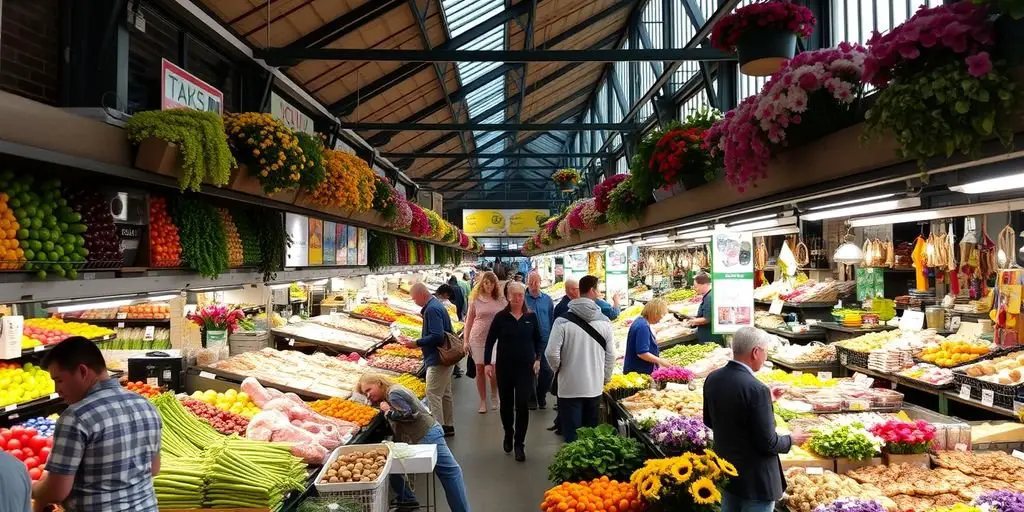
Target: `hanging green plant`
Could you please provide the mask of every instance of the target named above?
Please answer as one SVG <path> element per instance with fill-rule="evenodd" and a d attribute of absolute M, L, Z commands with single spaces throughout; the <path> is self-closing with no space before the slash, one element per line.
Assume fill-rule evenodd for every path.
<path fill-rule="evenodd" d="M 387 266 L 395 265 L 398 259 L 396 248 L 396 237 L 388 234 L 370 230 L 369 234 L 367 263 L 370 270 L 375 271 L 379 270 Z"/>
<path fill-rule="evenodd" d="M 651 202 L 650 194 L 642 197 L 635 193 L 632 182 L 633 178 L 630 177 L 620 183 L 609 195 L 610 202 L 606 215 L 609 223 L 613 224 L 624 223 L 639 218 L 642 214 L 647 205 Z"/>
<path fill-rule="evenodd" d="M 204 179 L 217 186 L 228 185 L 231 170 L 236 164 L 226 140 L 223 122 L 220 116 L 211 112 L 204 112 L 188 109 L 172 109 L 168 110 L 139 112 L 127 121 L 125 127 L 129 140 L 137 144 L 149 138 L 156 138 L 178 146 L 181 156 L 181 173 L 179 180 L 181 190 L 199 191 Z"/>
<path fill-rule="evenodd" d="M 276 278 L 276 272 L 280 270 L 284 263 L 287 249 L 291 246 L 292 240 L 285 230 L 284 221 L 280 212 L 267 208 L 249 209 L 253 225 L 258 226 L 260 257 L 258 269 L 263 275 L 264 282 L 271 281 Z"/>
<path fill-rule="evenodd" d="M 183 263 L 204 277 L 215 278 L 228 269 L 228 258 L 226 237 L 216 209 L 206 201 L 188 196 L 180 196 L 173 201 L 172 215 L 178 228 L 182 248 L 181 255 Z"/>
<path fill-rule="evenodd" d="M 323 154 L 324 146 L 323 141 L 320 137 L 301 132 L 296 131 L 295 134 L 298 139 L 298 144 L 303 153 L 302 161 L 305 166 L 301 173 L 299 184 L 300 188 L 306 191 L 314 191 L 326 178 L 326 173 Z"/>

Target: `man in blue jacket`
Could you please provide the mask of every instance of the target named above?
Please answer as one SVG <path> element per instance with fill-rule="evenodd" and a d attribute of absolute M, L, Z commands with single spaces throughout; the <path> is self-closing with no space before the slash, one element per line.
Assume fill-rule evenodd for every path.
<path fill-rule="evenodd" d="M 554 305 L 552 299 L 540 289 L 541 278 L 538 272 L 532 270 L 527 276 L 527 285 L 528 289 L 525 297 L 527 308 L 536 315 L 541 333 L 542 352 L 546 348 L 549 336 L 554 319 Z M 546 409 L 547 405 L 546 400 L 547 394 L 551 384 L 553 373 L 545 358 L 541 357 L 539 374 L 535 376 L 535 391 L 529 403 L 530 410 L 541 409 Z"/>
<path fill-rule="evenodd" d="M 446 438 L 454 435 L 452 384 L 453 367 L 442 365 L 438 348 L 446 339 L 445 333 L 453 332 L 449 314 L 440 301 L 432 295 L 423 283 L 417 283 L 410 289 L 410 294 L 416 304 L 422 307 L 423 324 L 420 339 L 416 340 L 403 336 L 402 343 L 411 348 L 419 347 L 422 351 L 424 363 L 427 367 L 426 378 L 426 398 L 431 415 L 442 425 Z"/>

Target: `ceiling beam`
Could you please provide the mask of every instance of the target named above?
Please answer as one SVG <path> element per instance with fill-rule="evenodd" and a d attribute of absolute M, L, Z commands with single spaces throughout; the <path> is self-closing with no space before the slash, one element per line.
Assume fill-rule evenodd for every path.
<path fill-rule="evenodd" d="M 499 62 L 503 63 L 550 62 L 648 62 L 679 61 L 734 61 L 736 57 L 713 48 L 622 49 L 602 50 L 463 50 L 369 49 L 343 48 L 297 49 L 286 48 L 254 48 L 254 57 L 264 59 L 269 65 L 286 66 L 304 60 L 320 60 L 378 62 L 421 62 L 425 63 L 448 62 Z"/>
<path fill-rule="evenodd" d="M 365 3 L 305 34 L 283 48 L 289 51 L 312 49 L 319 49 L 345 36 L 358 30 L 362 27 L 403 4 L 404 0 L 389 0 L 381 1 L 377 0 Z"/>
<path fill-rule="evenodd" d="M 481 158 L 480 157 L 492 159 L 503 158 L 507 159 L 520 158 L 560 158 L 573 156 L 590 157 L 604 157 L 612 154 L 606 152 L 588 153 L 533 153 L 521 155 L 516 152 L 506 152 L 490 153 L 477 151 L 468 153 L 414 153 L 392 152 L 381 152 L 380 156 L 386 158 L 410 158 L 421 159 L 425 158 L 440 159 L 447 159 L 461 157 L 474 158 L 472 157 Z"/>
<path fill-rule="evenodd" d="M 517 106 L 515 110 L 515 124 L 520 126 L 522 118 L 522 113 L 525 101 L 526 93 L 526 82 L 528 70 L 528 63 L 524 63 L 520 73 L 518 84 L 518 97 Z M 536 15 L 536 0 L 531 0 L 532 5 L 525 30 L 525 35 L 523 45 L 523 50 L 534 50 L 534 27 Z M 513 141 L 518 141 L 520 130 L 516 129 L 511 135 Z M 517 160 L 515 173 L 519 174 L 521 160 Z"/>
<path fill-rule="evenodd" d="M 474 122 L 466 123 L 418 123 L 396 122 L 341 122 L 338 128 L 359 131 L 382 131 L 386 132 L 409 131 L 427 132 L 425 131 L 498 132 L 543 131 L 579 131 L 600 130 L 626 132 L 636 130 L 638 126 L 631 123 L 520 123 L 507 123 L 503 124 Z"/>

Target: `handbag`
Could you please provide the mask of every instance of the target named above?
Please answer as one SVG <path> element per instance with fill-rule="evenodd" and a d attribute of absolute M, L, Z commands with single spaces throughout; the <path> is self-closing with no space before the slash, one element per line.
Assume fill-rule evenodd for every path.
<path fill-rule="evenodd" d="M 470 353 L 467 357 L 467 367 L 465 373 L 467 377 L 472 379 L 476 377 L 477 373 L 475 366 L 476 366 L 473 358 Z"/>
<path fill-rule="evenodd" d="M 466 356 L 465 348 L 462 339 L 450 332 L 445 332 L 445 338 L 438 347 L 441 364 L 445 366 L 453 366 Z"/>
<path fill-rule="evenodd" d="M 606 345 L 606 340 L 590 324 L 584 321 L 574 313 L 570 311 L 564 314 L 563 318 L 573 323 L 579 327 L 591 337 L 595 341 L 600 345 L 602 349 L 607 350 Z M 561 369 L 561 365 L 559 370 L 554 373 L 552 383 L 550 390 L 553 395 L 557 397 L 558 383 L 558 376 Z"/>

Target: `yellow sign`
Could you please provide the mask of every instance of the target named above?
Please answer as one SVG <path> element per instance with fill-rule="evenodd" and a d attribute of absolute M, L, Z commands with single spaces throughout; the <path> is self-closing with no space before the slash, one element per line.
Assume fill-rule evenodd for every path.
<path fill-rule="evenodd" d="M 463 229 L 466 234 L 472 236 L 530 236 L 538 231 L 538 217 L 546 217 L 550 214 L 548 210 L 530 209 L 519 210 L 471 209 L 464 209 L 463 214 Z"/>

